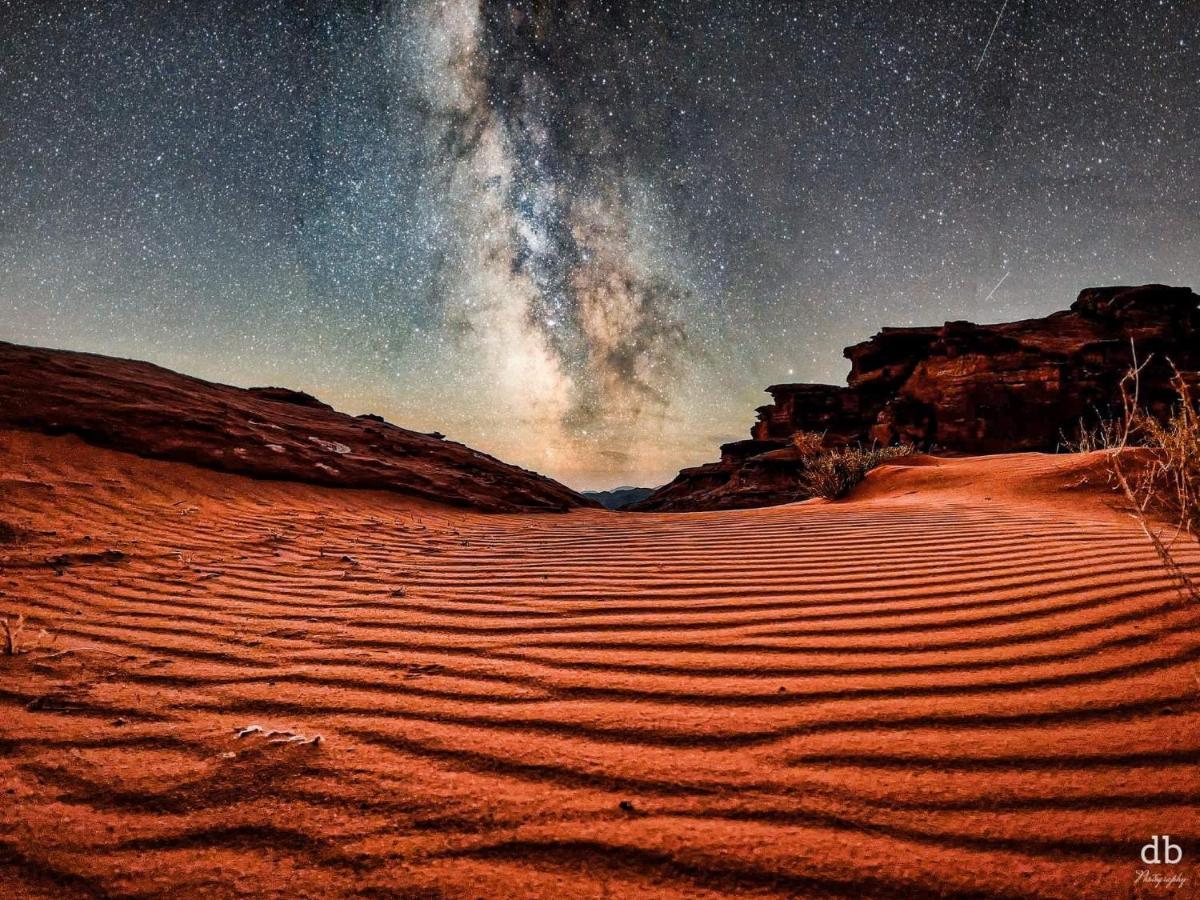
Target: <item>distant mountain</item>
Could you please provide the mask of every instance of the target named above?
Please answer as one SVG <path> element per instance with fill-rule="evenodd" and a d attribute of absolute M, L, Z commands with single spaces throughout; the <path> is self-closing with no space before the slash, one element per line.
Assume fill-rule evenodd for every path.
<path fill-rule="evenodd" d="M 649 497 L 657 489 L 653 488 L 622 486 L 606 491 L 581 491 L 582 496 L 598 502 L 607 509 L 621 509 Z"/>
<path fill-rule="evenodd" d="M 92 444 L 145 457 L 172 460 L 257 478 L 282 479 L 339 487 L 382 489 L 489 511 L 559 511 L 598 504 L 548 478 L 503 462 L 436 434 L 423 434 L 393 425 L 374 415 L 353 416 L 339 412 L 308 394 L 278 387 L 244 389 L 200 380 L 145 362 L 0 342 L 0 429 L 12 428 L 54 435 L 73 434 Z"/>

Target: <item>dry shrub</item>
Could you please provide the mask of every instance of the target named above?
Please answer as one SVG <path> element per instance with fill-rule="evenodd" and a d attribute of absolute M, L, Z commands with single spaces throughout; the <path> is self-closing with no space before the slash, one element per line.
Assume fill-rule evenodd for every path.
<path fill-rule="evenodd" d="M 870 470 L 890 460 L 911 455 L 916 451 L 910 444 L 886 447 L 874 447 L 851 446 L 824 451 L 808 459 L 805 468 L 800 477 L 802 487 L 812 496 L 833 500 L 842 498 L 856 485 L 861 482 Z"/>
<path fill-rule="evenodd" d="M 1180 529 L 1194 539 L 1200 537 L 1200 433 L 1200 416 L 1189 385 L 1177 376 L 1176 383 L 1181 399 L 1166 422 L 1147 415 L 1141 424 L 1142 444 L 1154 452 L 1148 480 L 1153 485 L 1158 505 L 1168 510 Z"/>
<path fill-rule="evenodd" d="M 791 440 L 793 446 L 801 457 L 815 456 L 825 451 L 824 442 L 825 434 L 805 431 L 798 431 L 792 435 Z"/>
<path fill-rule="evenodd" d="M 1124 426 L 1121 420 L 1109 418 L 1099 418 L 1095 426 L 1089 426 L 1081 419 L 1075 438 L 1070 438 L 1063 434 L 1059 447 L 1066 452 L 1075 453 L 1086 453 L 1103 450 L 1111 450 L 1121 445 L 1124 434 Z"/>
<path fill-rule="evenodd" d="M 1200 599 L 1200 591 L 1176 558 L 1173 547 L 1182 538 L 1200 542 L 1200 412 L 1190 384 L 1175 370 L 1173 383 L 1179 398 L 1166 419 L 1159 419 L 1142 408 L 1139 401 L 1140 374 L 1146 364 L 1135 364 L 1122 382 L 1123 428 L 1119 439 L 1111 448 L 1110 465 L 1113 476 L 1132 508 L 1132 513 L 1184 595 L 1191 599 Z M 1134 454 L 1127 451 L 1142 447 L 1142 452 Z M 1165 528 L 1155 523 L 1163 520 L 1169 523 Z"/>

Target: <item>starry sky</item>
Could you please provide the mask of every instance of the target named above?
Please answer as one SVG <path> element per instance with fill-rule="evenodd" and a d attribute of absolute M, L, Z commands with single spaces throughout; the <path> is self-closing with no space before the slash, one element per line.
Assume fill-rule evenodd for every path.
<path fill-rule="evenodd" d="M 0 339 L 141 358 L 214 381 L 303 388 L 340 408 L 447 435 L 580 488 L 663 483 L 680 467 L 714 459 L 719 442 L 745 437 L 768 383 L 844 380 L 842 349 L 888 325 L 1007 320 L 1063 309 L 1085 285 L 1155 282 L 1200 285 L 1200 0 L 951 0 L 883 3 L 746 0 L 408 0 L 223 2 L 219 0 L 0 0 Z"/>

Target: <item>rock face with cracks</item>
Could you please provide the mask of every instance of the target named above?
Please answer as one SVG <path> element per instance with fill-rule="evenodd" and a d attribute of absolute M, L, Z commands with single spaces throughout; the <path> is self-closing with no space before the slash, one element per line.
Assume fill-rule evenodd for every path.
<path fill-rule="evenodd" d="M 975 454 L 1020 451 L 1052 451 L 1078 435 L 1079 429 L 1119 415 L 1122 406 L 1121 383 L 1135 361 L 1146 364 L 1140 376 L 1139 404 L 1164 416 L 1178 397 L 1172 381 L 1176 369 L 1190 382 L 1200 381 L 1200 298 L 1190 288 L 1147 285 L 1084 289 L 1069 309 L 1041 318 L 987 325 L 955 321 L 932 327 L 890 328 L 844 351 L 852 366 L 847 385 L 781 384 L 766 388 L 775 401 L 758 409 L 750 440 L 723 445 L 721 461 L 683 470 L 675 480 L 635 507 L 642 510 L 689 510 L 764 505 L 804 499 L 795 482 L 800 455 L 791 448 L 793 435 L 802 432 L 821 434 L 826 445 L 911 443 L 922 449 Z"/>
<path fill-rule="evenodd" d="M 93 444 L 146 457 L 178 461 L 226 472 L 340 487 L 382 489 L 488 511 L 558 511 L 597 504 L 544 476 L 508 464 L 457 443 L 392 425 L 378 417 L 345 415 L 306 393 L 276 387 L 244 389 L 202 381 L 144 362 L 0 342 L 0 429 L 17 429 L 53 435 L 74 434 Z"/>

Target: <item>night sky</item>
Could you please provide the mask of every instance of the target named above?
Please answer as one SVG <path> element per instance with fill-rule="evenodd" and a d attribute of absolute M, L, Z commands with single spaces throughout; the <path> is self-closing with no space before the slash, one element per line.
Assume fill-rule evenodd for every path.
<path fill-rule="evenodd" d="M 888 325 L 1007 320 L 1063 309 L 1085 285 L 1158 281 L 1200 287 L 1200 0 L 1073 2 L 990 0 L 905 3 L 402 0 L 398 2 L 164 2 L 0 0 L 0 339 L 141 358 L 215 381 L 300 387 L 349 412 L 376 412 L 399 424 L 446 435 L 580 487 L 662 483 L 680 467 L 715 458 L 718 443 L 745 436 L 768 383 L 844 380 L 842 349 Z"/>

